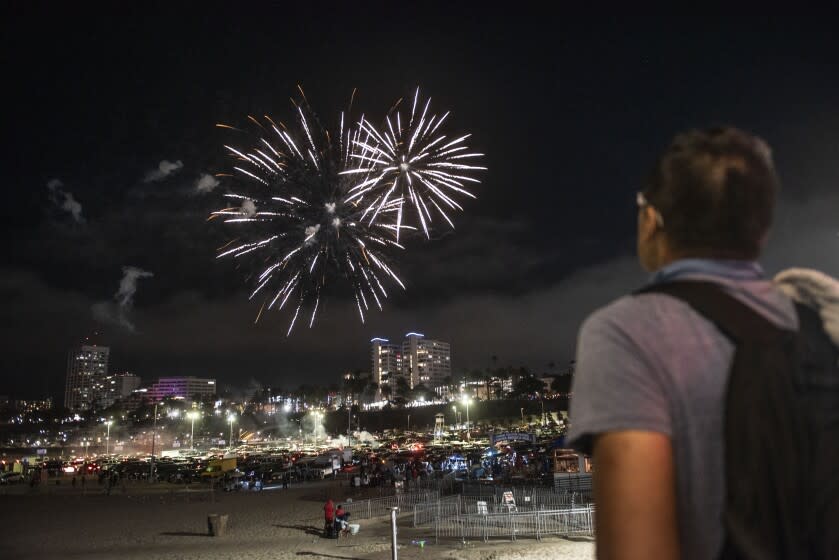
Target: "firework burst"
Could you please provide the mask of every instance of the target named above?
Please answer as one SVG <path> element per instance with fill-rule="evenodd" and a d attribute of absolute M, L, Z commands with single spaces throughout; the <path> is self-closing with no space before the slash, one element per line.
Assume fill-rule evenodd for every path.
<path fill-rule="evenodd" d="M 250 297 L 265 296 L 257 320 L 265 309 L 287 309 L 291 315 L 287 335 L 291 333 L 299 317 L 305 317 L 310 328 L 315 321 L 321 298 L 328 286 L 349 287 L 354 296 L 361 321 L 372 306 L 382 307 L 382 299 L 387 297 L 386 284 L 395 283 L 404 289 L 403 283 L 389 264 L 386 254 L 388 248 L 402 248 L 396 239 L 400 228 L 401 199 L 395 197 L 377 202 L 373 213 L 364 193 L 354 196 L 352 176 L 343 172 L 356 167 L 356 160 L 366 161 L 374 150 L 369 141 L 369 133 L 358 127 L 346 126 L 343 112 L 334 134 L 320 124 L 303 96 L 296 105 L 292 126 L 276 123 L 267 116 L 262 120 L 249 116 L 249 120 L 258 128 L 258 139 L 250 149 L 224 146 L 236 162 L 234 168 L 239 190 L 226 194 L 227 207 L 212 213 L 211 218 L 218 218 L 238 228 L 242 235 L 220 249 L 217 257 L 256 262 L 255 285 Z"/>
<path fill-rule="evenodd" d="M 357 178 L 343 202 L 361 204 L 361 200 L 369 200 L 361 217 L 370 225 L 375 224 L 381 213 L 396 208 L 395 230 L 397 243 L 403 226 L 403 219 L 412 214 L 428 239 L 435 218 L 442 218 L 451 228 L 455 227 L 448 213 L 463 209 L 456 199 L 462 196 L 475 198 L 469 187 L 480 183 L 474 174 L 487 168 L 469 164 L 484 154 L 470 153 L 466 144 L 469 134 L 451 139 L 442 133 L 441 127 L 449 116 L 449 111 L 441 116 L 429 114 L 430 100 L 419 102 L 419 88 L 415 93 L 410 113 L 404 118 L 395 105 L 380 129 L 362 117 L 359 123 L 359 137 L 353 141 L 354 147 L 349 156 L 355 168 L 343 170 L 342 174 Z M 410 213 L 403 212 L 403 205 L 411 209 Z"/>

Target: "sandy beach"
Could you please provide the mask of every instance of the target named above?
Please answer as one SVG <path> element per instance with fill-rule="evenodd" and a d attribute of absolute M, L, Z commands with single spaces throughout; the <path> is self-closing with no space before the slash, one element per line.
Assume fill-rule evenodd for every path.
<path fill-rule="evenodd" d="M 358 521 L 362 527 L 358 536 L 340 541 L 321 538 L 322 505 L 326 495 L 340 501 L 353 495 L 346 483 L 327 481 L 305 484 L 286 490 L 279 489 L 245 493 L 211 493 L 201 490 L 184 492 L 182 487 L 167 485 L 154 488 L 130 485 L 124 492 L 117 488 L 110 497 L 98 486 L 86 488 L 42 487 L 33 491 L 24 485 L 6 489 L 0 497 L 4 518 L 0 539 L 6 557 L 20 559 L 66 558 L 172 560 L 217 559 L 258 560 L 303 558 L 361 559 L 382 560 L 391 558 L 389 521 L 384 518 Z M 527 539 L 461 543 L 455 539 L 434 544 L 433 529 L 412 529 L 409 515 L 399 519 L 398 540 L 400 558 L 442 558 L 472 560 L 523 560 L 542 558 L 589 559 L 595 557 L 592 539 Z M 207 516 L 212 513 L 229 515 L 226 533 L 219 537 L 208 536 Z"/>

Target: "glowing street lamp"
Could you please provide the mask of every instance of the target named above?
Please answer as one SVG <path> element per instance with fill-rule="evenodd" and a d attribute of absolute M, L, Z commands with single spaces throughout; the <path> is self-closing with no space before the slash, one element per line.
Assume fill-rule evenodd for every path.
<path fill-rule="evenodd" d="M 195 449 L 194 442 L 194 425 L 195 419 L 201 415 L 196 411 L 191 411 L 187 413 L 187 417 L 191 420 L 191 439 L 190 437 L 191 449 L 193 450 Z"/>
<path fill-rule="evenodd" d="M 109 448 L 110 432 L 110 428 L 113 422 L 112 420 L 107 420 L 105 423 L 107 427 L 106 446 L 106 455 L 109 455 Z"/>
<path fill-rule="evenodd" d="M 464 395 L 461 400 L 465 404 L 466 408 L 466 421 L 467 435 L 467 439 L 471 440 L 470 424 L 469 415 L 469 406 L 472 400 L 466 395 Z"/>
<path fill-rule="evenodd" d="M 227 418 L 228 421 L 230 425 L 229 447 L 228 445 L 229 450 L 231 449 L 232 445 L 232 440 L 233 424 L 236 418 L 236 416 L 234 413 L 230 413 Z"/>

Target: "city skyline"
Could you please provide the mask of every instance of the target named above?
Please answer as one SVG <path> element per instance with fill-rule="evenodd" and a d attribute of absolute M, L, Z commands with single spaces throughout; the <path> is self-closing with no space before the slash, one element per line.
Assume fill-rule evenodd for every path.
<path fill-rule="evenodd" d="M 67 350 L 98 330 L 98 342 L 111 347 L 111 368 L 149 378 L 177 375 L 216 379 L 220 386 L 297 386 L 304 382 L 331 383 L 346 369 L 369 368 L 369 340 L 382 333 L 426 332 L 456 348 L 455 371 L 521 364 L 537 371 L 573 360 L 577 330 L 587 314 L 646 281 L 634 258 L 635 196 L 656 156 L 678 130 L 727 122 L 760 134 L 772 146 L 784 186 L 763 264 L 769 274 L 790 266 L 809 266 L 839 277 L 837 112 L 839 38 L 828 24 L 788 18 L 722 22 L 606 19 L 549 21 L 525 10 L 513 15 L 480 12 L 468 7 L 430 4 L 419 13 L 393 6 L 376 21 L 344 8 L 272 7 L 257 21 L 233 21 L 224 14 L 166 7 L 167 18 L 133 7 L 128 15 L 89 8 L 32 5 L 8 8 L 5 70 L 15 78 L 11 94 L 5 190 L 9 215 L 0 226 L 8 243 L 0 269 L 0 292 L 7 296 L 0 323 L 0 393 L 23 399 L 52 395 L 62 402 Z M 463 132 L 489 169 L 462 212 L 453 216 L 455 229 L 434 231 L 430 239 L 396 256 L 406 289 L 388 287 L 389 298 L 361 324 L 353 297 L 338 292 L 323 299 L 314 329 L 301 325 L 287 338 L 287 317 L 265 312 L 249 296 L 246 272 L 214 256 L 227 241 L 207 218 L 231 186 L 223 144 L 242 140 L 234 130 L 214 128 L 215 123 L 246 124 L 250 115 L 288 119 L 299 84 L 322 120 L 329 121 L 353 98 L 355 108 L 371 116 L 420 86 L 436 110 L 450 111 L 452 133 Z M 293 22 L 278 34 L 274 21 Z"/>

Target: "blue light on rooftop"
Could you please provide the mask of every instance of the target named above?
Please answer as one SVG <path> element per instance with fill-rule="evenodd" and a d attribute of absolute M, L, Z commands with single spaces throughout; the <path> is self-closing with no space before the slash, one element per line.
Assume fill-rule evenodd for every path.
<path fill-rule="evenodd" d="M 411 336 L 415 336 L 424 337 L 425 335 L 421 333 L 414 332 L 410 332 L 405 335 L 407 337 Z"/>
<path fill-rule="evenodd" d="M 376 337 L 371 339 L 371 342 L 389 342 L 389 340 L 387 339 Z"/>

